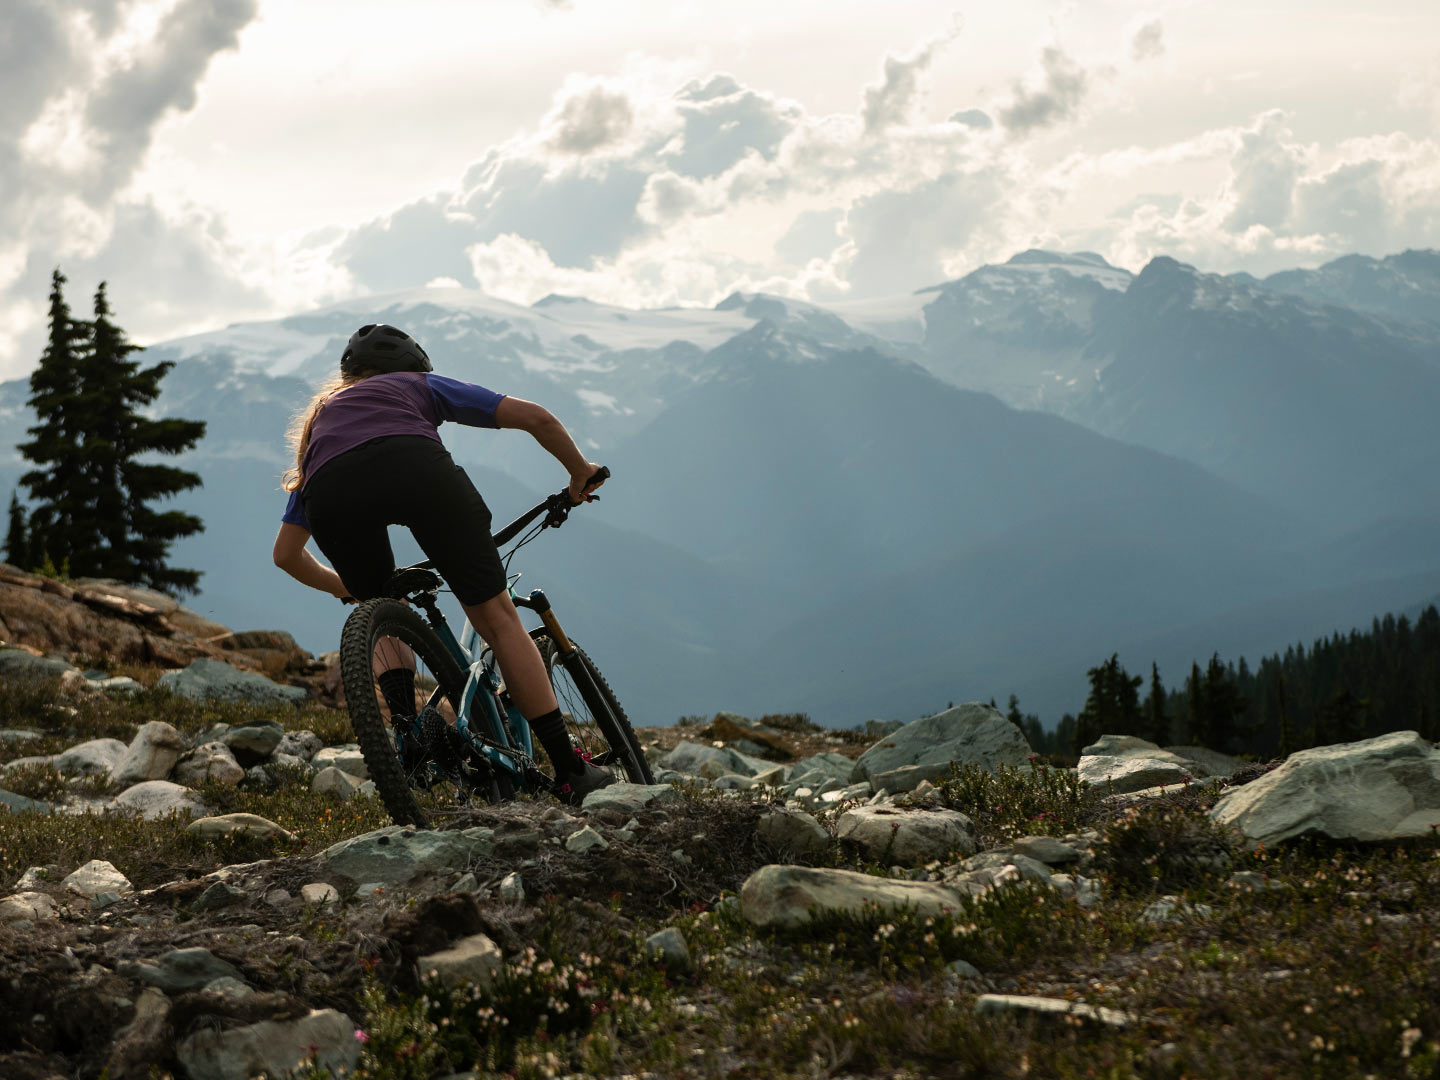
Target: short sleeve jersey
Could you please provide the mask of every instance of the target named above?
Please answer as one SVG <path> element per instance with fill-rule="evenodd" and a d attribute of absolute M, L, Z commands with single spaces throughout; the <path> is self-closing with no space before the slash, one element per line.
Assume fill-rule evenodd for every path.
<path fill-rule="evenodd" d="M 399 435 L 422 435 L 440 441 L 438 426 L 446 420 L 468 426 L 496 428 L 495 409 L 505 396 L 481 386 L 430 373 L 400 372 L 374 376 L 347 387 L 328 398 L 314 421 L 302 468 L 307 480 L 329 461 L 351 449 L 378 438 Z M 291 493 L 281 521 L 310 529 L 301 500 L 303 488 Z"/>

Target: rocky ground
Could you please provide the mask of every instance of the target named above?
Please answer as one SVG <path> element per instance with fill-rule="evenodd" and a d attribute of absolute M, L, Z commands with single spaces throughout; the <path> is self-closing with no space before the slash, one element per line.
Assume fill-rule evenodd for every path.
<path fill-rule="evenodd" d="M 1035 764 L 1019 732 L 988 706 L 968 705 L 906 725 L 831 733 L 799 716 L 693 718 L 641 733 L 660 784 L 604 789 L 576 810 L 542 800 L 450 810 L 434 832 L 392 827 L 369 787 L 326 665 L 274 634 L 235 635 L 96 582 L 66 596 L 0 571 L 0 617 L 13 647 L 0 649 L 0 824 L 0 1078 L 88 1077 L 477 1076 L 1438 1077 L 1440 1068 L 1440 751 L 1405 732 L 1263 765 L 1107 736 L 1073 770 Z M 42 641 L 28 631 L 37 609 L 88 636 L 71 650 L 49 622 Z M 133 643 L 120 660 L 88 647 L 123 639 Z"/>

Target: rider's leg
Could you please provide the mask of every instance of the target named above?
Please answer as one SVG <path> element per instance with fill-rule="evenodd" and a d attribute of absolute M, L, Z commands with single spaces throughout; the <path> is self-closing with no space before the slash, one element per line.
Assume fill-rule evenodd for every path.
<path fill-rule="evenodd" d="M 544 662 L 534 641 L 525 629 L 508 593 L 503 592 L 479 604 L 463 604 L 468 620 L 494 652 L 510 696 L 530 724 L 533 734 L 545 749 L 559 777 L 581 771 L 581 761 L 572 751 Z"/>
<path fill-rule="evenodd" d="M 393 716 L 413 717 L 416 713 L 415 690 L 416 659 L 413 649 L 395 637 L 384 637 L 377 641 L 372 660 L 374 674 Z"/>

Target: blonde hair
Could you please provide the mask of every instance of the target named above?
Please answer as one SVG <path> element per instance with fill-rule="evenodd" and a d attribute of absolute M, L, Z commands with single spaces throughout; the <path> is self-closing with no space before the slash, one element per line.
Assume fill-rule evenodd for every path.
<path fill-rule="evenodd" d="M 293 492 L 299 490 L 304 485 L 304 458 L 309 445 L 313 424 L 330 397 L 342 390 L 376 374 L 376 372 L 368 370 L 361 372 L 344 373 L 334 377 L 320 387 L 307 407 L 293 418 L 287 432 L 287 440 L 295 456 L 295 465 L 282 475 L 282 489 Z"/>

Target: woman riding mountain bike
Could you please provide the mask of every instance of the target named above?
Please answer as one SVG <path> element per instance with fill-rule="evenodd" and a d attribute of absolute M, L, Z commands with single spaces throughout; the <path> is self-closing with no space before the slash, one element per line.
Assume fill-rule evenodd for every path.
<path fill-rule="evenodd" d="M 453 462 L 436 429 L 446 420 L 474 427 L 522 429 L 532 435 L 569 472 L 568 496 L 576 505 L 593 497 L 601 467 L 585 458 L 562 423 L 542 406 L 434 373 L 429 357 L 417 341 L 393 326 L 369 323 L 353 333 L 341 357 L 340 372 L 293 421 L 289 435 L 296 461 L 282 481 L 290 495 L 272 553 L 276 565 L 304 584 L 349 601 L 379 597 L 395 566 L 386 526 L 406 525 L 460 602 L 470 623 L 493 651 L 511 697 L 551 761 L 562 799 L 575 803 L 616 779 L 614 772 L 592 765 L 573 750 L 545 663 L 512 603 L 502 562 L 490 534 L 491 513 L 465 471 Z M 394 713 L 415 713 L 415 658 L 409 647 L 397 640 L 377 660 L 376 681 Z M 334 568 L 326 567 L 305 549 L 311 536 Z"/>

